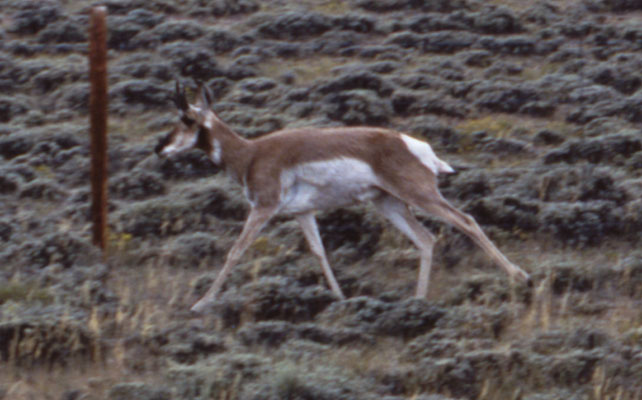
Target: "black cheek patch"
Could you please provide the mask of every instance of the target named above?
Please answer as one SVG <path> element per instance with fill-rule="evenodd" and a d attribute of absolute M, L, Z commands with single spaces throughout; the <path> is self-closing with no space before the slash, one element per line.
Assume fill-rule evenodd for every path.
<path fill-rule="evenodd" d="M 196 147 L 204 151 L 208 154 L 210 154 L 213 148 L 209 136 L 209 131 L 204 127 L 199 127 L 197 134 Z"/>

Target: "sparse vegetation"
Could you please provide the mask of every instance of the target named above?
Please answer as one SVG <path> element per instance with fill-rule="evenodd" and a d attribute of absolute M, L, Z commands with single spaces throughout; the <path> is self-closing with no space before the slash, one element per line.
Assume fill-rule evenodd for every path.
<path fill-rule="evenodd" d="M 0 305 L 7 302 L 22 303 L 31 303 L 36 302 L 44 304 L 49 304 L 53 301 L 53 297 L 47 289 L 39 288 L 34 284 L 23 283 L 19 282 L 8 282 L 5 284 L 0 286 Z"/>
<path fill-rule="evenodd" d="M 332 75 L 332 70 L 352 62 L 349 58 L 332 56 L 322 56 L 318 58 L 317 57 L 311 65 L 309 60 L 301 59 L 273 59 L 261 64 L 259 67 L 262 74 L 273 79 L 281 79 L 284 75 L 289 73 L 293 74 L 295 83 L 299 86 L 304 87 L 326 78 Z"/>
<path fill-rule="evenodd" d="M 641 86 L 642 52 L 637 17 L 642 8 L 636 1 L 556 0 L 534 4 L 517 0 L 469 1 L 351 0 L 347 1 L 165 0 L 109 1 L 110 154 L 109 249 L 102 257 L 89 241 L 86 45 L 87 0 L 52 0 L 34 7 L 28 0 L 0 1 L 0 377 L 0 399 L 221 399 L 268 400 L 285 399 L 538 399 L 638 400 L 642 395 L 642 191 Z M 455 168 L 456 173 L 439 177 L 443 195 L 472 214 L 504 252 L 533 275 L 533 288 L 509 282 L 463 235 L 427 216 L 421 219 L 438 236 L 428 300 L 413 299 L 418 251 L 367 206 L 319 214 L 321 233 L 339 282 L 349 298 L 340 302 L 328 289 L 316 258 L 310 254 L 295 222 L 284 219 L 269 225 L 232 273 L 214 307 L 204 317 L 194 318 L 187 310 L 209 285 L 242 226 L 246 208 L 241 190 L 216 175 L 220 169 L 196 151 L 163 161 L 152 153 L 159 134 L 176 123 L 172 98 L 175 77 L 187 84 L 190 96 L 201 81 L 215 92 L 217 113 L 245 136 L 258 136 L 277 129 L 303 125 L 375 124 L 429 139 L 435 151 Z"/>
<path fill-rule="evenodd" d="M 513 122 L 499 116 L 486 116 L 478 119 L 469 119 L 456 126 L 457 129 L 464 133 L 469 134 L 483 132 L 497 138 L 502 138 L 507 137 L 513 128 Z"/>

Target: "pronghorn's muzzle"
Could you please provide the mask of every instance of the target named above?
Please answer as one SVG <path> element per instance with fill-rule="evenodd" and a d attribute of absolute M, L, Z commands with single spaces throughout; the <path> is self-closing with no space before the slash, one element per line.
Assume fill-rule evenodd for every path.
<path fill-rule="evenodd" d="M 171 132 L 164 135 L 160 138 L 159 139 L 154 149 L 155 153 L 160 157 L 163 157 L 163 149 L 169 144 L 171 139 L 172 134 Z"/>

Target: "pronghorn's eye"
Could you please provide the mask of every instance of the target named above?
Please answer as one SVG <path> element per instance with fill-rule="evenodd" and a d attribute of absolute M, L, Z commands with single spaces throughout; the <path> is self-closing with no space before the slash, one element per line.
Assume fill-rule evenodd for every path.
<path fill-rule="evenodd" d="M 181 118 L 182 123 L 186 125 L 187 126 L 191 126 L 196 123 L 195 119 L 191 118 L 187 116 L 183 115 Z"/>

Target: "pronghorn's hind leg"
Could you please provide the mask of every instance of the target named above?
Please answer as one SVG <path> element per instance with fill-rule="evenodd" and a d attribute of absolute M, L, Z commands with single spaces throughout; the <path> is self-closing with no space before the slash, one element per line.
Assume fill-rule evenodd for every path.
<path fill-rule="evenodd" d="M 506 257 L 492 242 L 481 229 L 473 217 L 459 210 L 453 206 L 442 196 L 437 187 L 435 177 L 426 170 L 409 168 L 408 170 L 398 173 L 399 175 L 387 181 L 383 189 L 408 204 L 435 216 L 452 225 L 472 239 L 487 255 L 513 278 L 524 281 L 529 281 L 529 275 L 519 267 L 509 261 Z M 414 179 L 408 180 L 401 174 L 409 174 L 414 175 Z M 422 184 L 412 184 L 412 182 L 425 182 Z M 425 179 L 421 179 L 421 175 L 425 175 Z"/>
<path fill-rule="evenodd" d="M 388 219 L 391 223 L 411 240 L 420 251 L 420 265 L 417 284 L 416 295 L 417 298 L 425 298 L 427 294 L 431 269 L 433 247 L 435 239 L 431 233 L 419 223 L 409 210 L 407 205 L 392 195 L 385 194 L 374 200 L 374 203 L 380 213 Z"/>
<path fill-rule="evenodd" d="M 456 227 L 469 237 L 484 250 L 486 254 L 508 273 L 512 278 L 524 281 L 528 281 L 530 278 L 528 274 L 520 268 L 511 262 L 506 257 L 483 232 L 473 217 L 459 210 L 453 206 L 446 200 L 440 196 L 440 198 L 423 204 L 421 208 L 428 212 L 437 216 Z"/>

